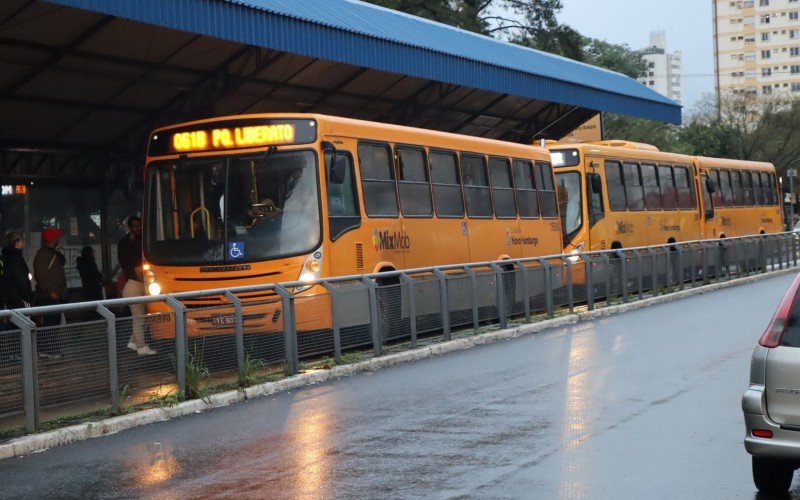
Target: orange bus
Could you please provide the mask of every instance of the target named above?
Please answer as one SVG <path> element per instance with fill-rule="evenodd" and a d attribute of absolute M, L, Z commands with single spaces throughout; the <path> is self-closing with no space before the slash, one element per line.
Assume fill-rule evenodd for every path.
<path fill-rule="evenodd" d="M 565 253 L 578 253 L 582 251 L 648 246 L 693 240 L 779 232 L 781 228 L 781 214 L 774 166 L 767 163 L 708 158 L 663 152 L 650 145 L 623 141 L 600 141 L 571 145 L 554 145 L 550 147 L 557 180 Z"/>
<path fill-rule="evenodd" d="M 146 288 L 153 294 L 293 281 L 310 282 L 318 278 L 459 263 L 559 254 L 562 246 L 557 203 L 549 152 L 543 148 L 432 131 L 315 114 L 265 114 L 216 118 L 180 124 L 156 130 L 150 137 L 145 175 L 146 180 L 143 225 Z M 189 334 L 198 335 L 231 332 L 231 317 L 200 318 L 197 313 Z M 279 310 L 248 316 L 244 321 L 250 332 L 274 330 Z M 330 313 L 297 315 L 298 331 L 330 328 Z M 322 302 L 329 300 L 321 285 L 294 289 L 298 297 L 319 297 Z M 202 305 L 227 304 L 222 297 L 203 299 Z M 157 313 L 162 305 L 153 305 L 149 311 Z"/>

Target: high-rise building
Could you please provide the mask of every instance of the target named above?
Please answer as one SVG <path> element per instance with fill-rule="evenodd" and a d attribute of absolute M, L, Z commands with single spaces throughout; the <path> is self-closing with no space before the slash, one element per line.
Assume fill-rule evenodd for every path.
<path fill-rule="evenodd" d="M 647 63 L 646 74 L 637 80 L 659 93 L 677 102 L 681 103 L 681 51 L 666 53 L 666 33 L 662 31 L 655 31 L 650 34 L 650 46 L 642 50 L 643 57 Z"/>
<path fill-rule="evenodd" d="M 782 93 L 800 95 L 800 0 L 713 0 L 713 19 L 716 87 L 717 93 L 734 92 L 757 96 L 767 96 Z"/>

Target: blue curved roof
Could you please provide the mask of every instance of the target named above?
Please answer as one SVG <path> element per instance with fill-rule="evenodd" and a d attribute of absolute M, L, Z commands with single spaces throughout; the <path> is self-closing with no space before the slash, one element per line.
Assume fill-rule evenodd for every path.
<path fill-rule="evenodd" d="M 680 124 L 680 105 L 624 75 L 578 62 L 354 0 L 46 0 L 53 3 L 246 44 L 258 46 L 364 67 L 534 99 Z"/>

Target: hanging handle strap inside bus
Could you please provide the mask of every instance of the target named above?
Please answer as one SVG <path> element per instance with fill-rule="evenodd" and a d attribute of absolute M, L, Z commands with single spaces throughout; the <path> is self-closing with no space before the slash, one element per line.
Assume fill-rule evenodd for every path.
<path fill-rule="evenodd" d="M 194 238 L 195 236 L 195 215 L 200 211 L 202 218 L 201 220 L 205 227 L 207 239 L 211 240 L 211 217 L 210 212 L 207 208 L 203 207 L 199 207 L 190 213 L 190 227 L 191 237 Z"/>

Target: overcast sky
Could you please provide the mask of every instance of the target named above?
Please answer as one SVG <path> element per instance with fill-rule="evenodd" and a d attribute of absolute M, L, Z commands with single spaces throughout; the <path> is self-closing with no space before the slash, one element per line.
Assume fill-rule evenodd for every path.
<path fill-rule="evenodd" d="M 692 110 L 696 101 L 705 93 L 714 93 L 711 3 L 707 0 L 562 0 L 564 7 L 558 18 L 584 35 L 605 40 L 614 43 L 625 43 L 635 49 L 649 46 L 650 31 L 665 30 L 667 38 L 667 51 L 681 50 L 683 59 L 683 75 L 684 112 Z"/>

